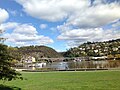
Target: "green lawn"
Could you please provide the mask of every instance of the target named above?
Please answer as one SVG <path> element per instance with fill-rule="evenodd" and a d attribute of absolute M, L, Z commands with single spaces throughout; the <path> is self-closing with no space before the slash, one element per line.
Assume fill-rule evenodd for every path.
<path fill-rule="evenodd" d="M 91 72 L 42 72 L 44 73 L 40 72 L 36 73 L 37 72 L 30 73 L 24 72 L 22 73 L 24 78 L 28 79 L 26 80 L 19 80 L 8 82 L 5 83 L 5 85 L 14 87 L 18 87 L 17 88 L 13 90 L 120 90 L 120 71 L 98 71 L 94 72 L 95 71 Z M 4 89 L 4 90 L 8 90 L 7 89 Z M 9 90 L 11 90 L 12 89 L 8 89 Z M 0 90 L 2 90 L 1 88 Z M 17 89 L 18 88 L 20 89 Z"/>

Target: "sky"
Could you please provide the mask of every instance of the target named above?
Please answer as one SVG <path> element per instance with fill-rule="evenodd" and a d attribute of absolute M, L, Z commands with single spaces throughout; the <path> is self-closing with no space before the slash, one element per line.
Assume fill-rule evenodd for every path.
<path fill-rule="evenodd" d="M 5 42 L 3 42 L 9 46 L 17 47 L 34 45 L 44 45 L 52 48 L 56 50 L 57 51 L 65 51 L 72 47 L 74 47 L 79 46 L 79 45 L 88 41 L 93 42 L 106 41 L 120 38 L 120 0 L 0 0 L 0 29 L 5 32 L 3 34 L 2 32 L 2 37 L 7 38 Z"/>

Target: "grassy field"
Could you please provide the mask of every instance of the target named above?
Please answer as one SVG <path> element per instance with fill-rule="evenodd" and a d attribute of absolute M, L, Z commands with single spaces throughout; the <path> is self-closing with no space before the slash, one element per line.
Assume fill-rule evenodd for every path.
<path fill-rule="evenodd" d="M 8 90 L 120 90 L 120 71 L 98 71 L 94 72 L 42 72 L 34 73 L 26 72 L 22 72 L 24 78 L 28 79 L 26 80 L 19 80 L 8 82 L 5 83 L 6 87 L 5 86 L 0 85 L 0 90 L 7 90 L 7 89 L 4 88 L 9 88 Z M 9 89 L 12 88 L 13 88 L 14 86 L 14 89 Z M 9 87 L 6 86 L 11 86 Z"/>

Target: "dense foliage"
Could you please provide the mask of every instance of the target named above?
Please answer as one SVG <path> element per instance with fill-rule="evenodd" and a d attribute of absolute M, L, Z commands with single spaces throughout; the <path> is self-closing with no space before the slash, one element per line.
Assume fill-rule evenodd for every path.
<path fill-rule="evenodd" d="M 13 47 L 15 48 L 11 47 L 8 47 L 8 49 L 10 53 L 13 57 L 15 57 L 16 60 L 20 60 L 23 56 L 31 56 L 36 58 L 37 61 L 39 58 L 45 58 L 43 57 L 52 58 L 58 58 L 63 56 L 57 52 L 53 49 L 49 47 L 45 46 L 27 46 L 25 47 Z"/>
<path fill-rule="evenodd" d="M 12 68 L 11 69 L 12 63 L 11 62 L 13 59 L 9 54 L 7 51 L 7 46 L 2 44 L 0 44 L 0 79 L 2 80 L 6 80 L 11 81 L 12 79 L 21 78 L 21 79 L 23 78 L 18 76 L 22 75 L 16 71 Z"/>
<path fill-rule="evenodd" d="M 4 80 L 5 82 L 5 80 L 10 81 L 14 79 L 23 79 L 21 76 L 21 74 L 13 69 L 11 66 L 13 65 L 11 62 L 13 59 L 12 55 L 11 57 L 9 53 L 6 45 L 2 44 L 2 40 L 5 39 L 0 37 L 0 80 Z M 1 31 L 0 34 L 2 33 Z"/>

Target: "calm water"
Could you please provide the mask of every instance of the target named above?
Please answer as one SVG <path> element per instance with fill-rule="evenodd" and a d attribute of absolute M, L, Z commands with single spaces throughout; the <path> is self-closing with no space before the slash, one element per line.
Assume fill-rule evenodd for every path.
<path fill-rule="evenodd" d="M 120 68 L 120 60 L 108 60 L 110 61 L 105 60 L 103 61 L 81 61 L 73 62 L 75 61 L 65 62 L 58 62 L 46 63 L 42 63 L 32 64 L 24 65 L 24 67 L 22 68 L 31 69 L 33 70 L 45 68 L 59 70 L 72 69 L 87 68 Z"/>
<path fill-rule="evenodd" d="M 120 61 L 109 61 L 105 60 L 107 61 L 84 61 L 72 62 L 74 61 L 68 62 L 54 62 L 50 64 L 48 64 L 44 67 L 59 69 L 68 69 L 81 68 L 119 68 L 120 66 Z"/>
<path fill-rule="evenodd" d="M 45 69 L 49 69 L 52 70 L 50 69 L 59 70 L 72 69 L 87 68 L 120 68 L 120 60 L 105 60 L 103 61 L 81 61 L 73 62 L 75 61 L 63 62 L 58 62 L 46 63 L 42 63 L 30 64 L 24 65 L 25 66 L 20 68 L 35 70 L 42 69 L 47 68 Z"/>

